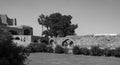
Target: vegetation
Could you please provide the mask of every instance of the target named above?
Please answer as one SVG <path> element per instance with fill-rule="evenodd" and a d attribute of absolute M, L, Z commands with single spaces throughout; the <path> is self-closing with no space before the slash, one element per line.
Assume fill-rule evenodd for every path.
<path fill-rule="evenodd" d="M 108 48 L 102 49 L 98 46 L 92 46 L 91 49 L 85 48 L 79 48 L 79 46 L 75 46 L 74 48 L 73 46 L 73 54 L 81 55 L 80 54 L 86 55 L 99 56 L 108 56 L 106 57 L 111 56 L 120 57 L 120 47 L 116 48 L 117 49 L 112 49 Z"/>
<path fill-rule="evenodd" d="M 81 54 L 79 47 L 80 46 L 77 46 L 73 47 L 73 54 Z"/>
<path fill-rule="evenodd" d="M 63 37 L 64 37 L 68 35 L 75 35 L 75 30 L 78 26 L 74 24 L 71 23 L 72 16 L 70 15 L 63 15 L 59 13 L 52 13 L 54 14 L 46 15 L 46 16 L 42 14 L 39 16 L 38 20 L 39 24 L 47 28 L 47 30 L 45 30 L 41 33 L 46 36 L 50 36 L 53 37 L 51 36 L 58 37 L 56 36 Z"/>
<path fill-rule="evenodd" d="M 29 47 L 28 45 L 28 49 L 29 49 L 31 53 L 36 52 L 47 52 L 47 45 L 43 43 L 30 43 Z"/>
<path fill-rule="evenodd" d="M 114 53 L 115 57 L 120 57 L 120 47 L 116 48 L 116 50 L 114 51 L 115 55 Z"/>
<path fill-rule="evenodd" d="M 53 48 L 50 46 L 47 47 L 47 52 L 49 53 L 53 53 L 54 49 L 53 51 Z"/>
<path fill-rule="evenodd" d="M 91 55 L 95 56 L 99 56 L 103 55 L 103 53 L 102 49 L 99 48 L 99 46 L 92 46 L 90 52 Z"/>
<path fill-rule="evenodd" d="M 69 49 L 65 47 L 64 49 L 64 53 L 67 54 L 69 53 Z"/>
<path fill-rule="evenodd" d="M 55 49 L 55 53 L 61 53 L 59 54 L 64 53 L 64 48 L 63 48 L 59 45 L 57 45 Z"/>
<path fill-rule="evenodd" d="M 115 49 L 113 49 L 105 48 L 104 50 L 104 54 L 102 55 L 107 56 L 114 56 L 115 54 Z"/>
<path fill-rule="evenodd" d="M 90 50 L 86 48 L 80 48 L 80 50 L 81 54 L 86 55 L 90 55 Z"/>
<path fill-rule="evenodd" d="M 1 29 L 0 30 L 0 65 L 25 65 L 25 63 L 24 63 L 27 58 L 29 55 L 29 54 L 25 48 L 21 46 L 18 46 L 12 42 L 12 35 L 11 37 L 10 33 L 7 32 Z"/>

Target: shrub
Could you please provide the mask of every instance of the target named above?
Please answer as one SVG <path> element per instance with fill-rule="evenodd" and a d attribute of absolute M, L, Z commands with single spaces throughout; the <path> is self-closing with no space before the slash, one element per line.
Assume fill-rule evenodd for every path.
<path fill-rule="evenodd" d="M 81 54 L 85 55 L 89 55 L 90 53 L 88 48 L 80 48 L 80 50 Z"/>
<path fill-rule="evenodd" d="M 39 48 L 40 52 L 47 52 L 47 45 L 43 43 L 39 45 Z"/>
<path fill-rule="evenodd" d="M 103 55 L 106 56 L 114 56 L 115 54 L 115 50 L 113 49 L 106 48 L 105 50 L 104 48 L 104 52 Z"/>
<path fill-rule="evenodd" d="M 65 47 L 64 49 L 64 53 L 67 54 L 69 53 L 69 49 Z"/>
<path fill-rule="evenodd" d="M 53 48 L 49 46 L 48 48 L 47 46 L 47 52 L 49 53 L 53 53 Z"/>
<path fill-rule="evenodd" d="M 92 46 L 90 52 L 91 55 L 95 56 L 99 56 L 103 55 L 103 50 L 98 47 L 100 46 Z"/>
<path fill-rule="evenodd" d="M 80 54 L 81 53 L 79 47 L 80 46 L 74 46 L 73 49 L 73 54 Z"/>
<path fill-rule="evenodd" d="M 116 48 L 114 53 L 115 57 L 120 57 L 120 47 Z"/>
<path fill-rule="evenodd" d="M 57 45 L 55 49 L 55 53 L 64 53 L 64 48 L 63 48 L 59 45 Z"/>
<path fill-rule="evenodd" d="M 29 55 L 29 54 L 24 47 L 20 46 L 18 46 L 12 42 L 12 37 L 9 33 L 2 30 L 0 30 L 0 65 L 25 65 L 24 61 L 25 63 L 25 61 Z"/>
<path fill-rule="evenodd" d="M 28 47 L 29 50 L 30 48 L 30 52 L 47 52 L 47 47 L 46 49 L 47 45 L 43 43 L 31 43 Z"/>

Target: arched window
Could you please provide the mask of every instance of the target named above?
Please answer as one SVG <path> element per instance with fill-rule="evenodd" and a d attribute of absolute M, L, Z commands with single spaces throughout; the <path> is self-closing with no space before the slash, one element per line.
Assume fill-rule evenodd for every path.
<path fill-rule="evenodd" d="M 18 35 L 18 33 L 16 31 L 12 30 L 8 31 L 13 35 Z"/>

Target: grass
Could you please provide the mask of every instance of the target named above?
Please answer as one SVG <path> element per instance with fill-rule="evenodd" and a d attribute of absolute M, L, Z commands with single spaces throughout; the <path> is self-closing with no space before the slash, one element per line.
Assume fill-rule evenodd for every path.
<path fill-rule="evenodd" d="M 48 53 L 31 53 L 29 57 L 30 61 L 30 64 L 28 65 L 120 65 L 120 58 L 110 57 L 96 56 L 89 56 L 79 55 L 65 54 L 54 54 L 50 53 L 52 54 Z"/>

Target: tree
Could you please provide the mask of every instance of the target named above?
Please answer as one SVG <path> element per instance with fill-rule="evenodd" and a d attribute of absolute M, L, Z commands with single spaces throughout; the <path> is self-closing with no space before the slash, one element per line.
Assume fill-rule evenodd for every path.
<path fill-rule="evenodd" d="M 26 49 L 24 47 L 20 46 L 19 47 L 15 44 L 12 42 L 12 37 L 10 33 L 6 31 L 4 31 L 4 30 L 0 28 L 0 65 L 25 65 L 25 63 L 24 63 L 26 59 L 29 54 L 28 54 Z"/>
<path fill-rule="evenodd" d="M 39 24 L 45 27 L 46 27 L 47 30 L 45 30 L 41 33 L 46 36 L 50 36 L 53 37 L 51 36 L 58 37 L 56 36 L 63 37 L 70 35 L 75 35 L 75 29 L 79 26 L 75 24 L 72 24 L 71 22 L 72 16 L 70 15 L 63 15 L 59 13 L 55 13 L 51 14 L 48 16 L 47 14 L 46 16 L 42 14 L 39 16 L 38 20 Z"/>

